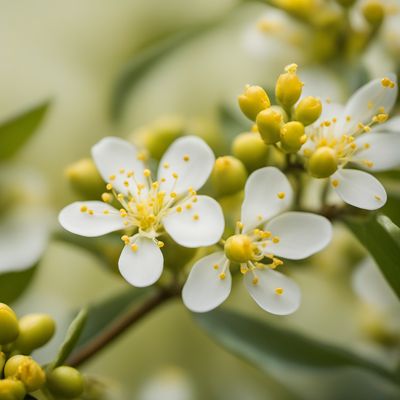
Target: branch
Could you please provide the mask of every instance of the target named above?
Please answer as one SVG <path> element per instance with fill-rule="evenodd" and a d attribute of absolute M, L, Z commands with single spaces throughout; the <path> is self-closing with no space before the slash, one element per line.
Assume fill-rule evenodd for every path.
<path fill-rule="evenodd" d="M 160 288 L 139 306 L 135 306 L 125 314 L 120 317 L 99 335 L 94 338 L 82 347 L 78 352 L 74 354 L 67 360 L 66 364 L 73 367 L 77 367 L 83 364 L 109 344 L 115 340 L 129 328 L 166 301 L 178 295 L 180 292 L 179 288 L 168 289 Z"/>

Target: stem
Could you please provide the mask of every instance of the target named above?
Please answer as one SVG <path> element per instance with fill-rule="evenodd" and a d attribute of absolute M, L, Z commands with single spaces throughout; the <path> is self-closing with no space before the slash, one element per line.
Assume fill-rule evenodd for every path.
<path fill-rule="evenodd" d="M 179 288 L 167 289 L 163 288 L 159 288 L 156 293 L 150 296 L 148 299 L 138 306 L 133 306 L 133 308 L 116 320 L 106 329 L 97 336 L 80 348 L 78 352 L 74 354 L 67 360 L 66 364 L 73 367 L 77 367 L 83 364 L 116 339 L 130 327 L 139 321 L 153 310 L 170 299 L 178 295 L 180 292 Z"/>

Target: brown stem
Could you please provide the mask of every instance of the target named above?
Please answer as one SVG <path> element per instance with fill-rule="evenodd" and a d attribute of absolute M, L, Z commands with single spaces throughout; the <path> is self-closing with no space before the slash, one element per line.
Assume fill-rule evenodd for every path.
<path fill-rule="evenodd" d="M 83 346 L 78 352 L 74 354 L 67 360 L 66 364 L 75 367 L 77 367 L 83 364 L 109 344 L 115 340 L 131 326 L 140 320 L 153 310 L 168 300 L 178 295 L 180 291 L 177 287 L 169 290 L 160 287 L 156 292 L 152 294 L 149 298 L 139 305 L 134 307 L 115 321 L 106 329 L 100 334 Z"/>

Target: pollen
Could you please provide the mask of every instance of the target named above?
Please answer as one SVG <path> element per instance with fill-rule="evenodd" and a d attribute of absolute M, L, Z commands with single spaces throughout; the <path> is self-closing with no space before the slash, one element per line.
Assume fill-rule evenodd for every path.
<path fill-rule="evenodd" d="M 123 235 L 121 238 L 121 239 L 127 246 L 129 243 L 129 237 L 127 235 Z"/>
<path fill-rule="evenodd" d="M 110 181 L 112 181 L 116 179 L 116 176 L 114 175 L 110 175 L 109 178 Z"/>
<path fill-rule="evenodd" d="M 213 267 L 213 269 L 218 270 L 219 269 L 219 265 L 218 264 L 214 264 Z"/>
<path fill-rule="evenodd" d="M 351 116 L 349 115 L 347 116 L 346 117 L 346 122 L 350 122 L 351 120 Z"/>
<path fill-rule="evenodd" d="M 379 195 L 375 195 L 374 198 L 378 201 L 382 201 L 382 199 Z"/>
<path fill-rule="evenodd" d="M 190 158 L 188 155 L 184 155 L 183 158 L 184 161 L 187 162 L 191 159 Z"/>
<path fill-rule="evenodd" d="M 145 169 L 143 172 L 143 175 L 146 177 L 150 177 L 151 173 L 149 169 Z"/>
<path fill-rule="evenodd" d="M 192 207 L 192 205 L 191 204 L 187 204 L 186 207 L 186 209 L 190 210 Z"/>
<path fill-rule="evenodd" d="M 134 172 L 133 171 L 129 171 L 127 174 L 127 177 L 130 178 L 134 176 Z"/>
<path fill-rule="evenodd" d="M 199 216 L 197 213 L 193 215 L 193 220 L 197 221 L 198 219 L 199 221 Z"/>
<path fill-rule="evenodd" d="M 90 215 L 94 215 L 94 211 L 92 210 L 88 210 L 88 214 Z"/>
<path fill-rule="evenodd" d="M 84 205 L 80 207 L 80 211 L 82 212 L 86 212 L 88 210 L 87 206 Z"/>
<path fill-rule="evenodd" d="M 226 274 L 223 272 L 219 274 L 219 279 L 224 280 L 226 278 Z"/>
<path fill-rule="evenodd" d="M 112 198 L 112 195 L 108 193 L 103 193 L 101 196 L 102 200 L 106 203 L 107 203 L 111 202 Z"/>
<path fill-rule="evenodd" d="M 275 293 L 278 295 L 282 295 L 284 291 L 283 288 L 279 287 L 277 288 L 275 288 Z"/>
<path fill-rule="evenodd" d="M 176 198 L 177 197 L 177 193 L 175 192 L 171 192 L 170 195 L 171 198 Z"/>
<path fill-rule="evenodd" d="M 104 215 L 108 215 L 109 214 L 109 210 L 104 210 L 103 213 Z"/>
<path fill-rule="evenodd" d="M 253 285 L 257 285 L 259 282 L 259 278 L 256 276 L 255 276 L 252 281 Z"/>
<path fill-rule="evenodd" d="M 278 236 L 274 236 L 276 237 L 273 237 L 272 242 L 276 244 L 280 242 L 280 238 Z"/>
<path fill-rule="evenodd" d="M 331 183 L 334 188 L 338 187 L 339 185 L 339 180 L 335 179 L 331 181 Z"/>
<path fill-rule="evenodd" d="M 182 207 L 181 206 L 177 206 L 179 207 L 176 207 L 176 211 L 179 213 L 183 212 L 182 211 Z"/>
<path fill-rule="evenodd" d="M 173 172 L 172 175 L 174 179 L 178 179 L 178 174 L 175 172 Z"/>
<path fill-rule="evenodd" d="M 138 245 L 135 243 L 131 245 L 131 248 L 133 252 L 137 252 L 138 248 Z"/>
<path fill-rule="evenodd" d="M 279 192 L 277 195 L 279 199 L 284 199 L 285 197 L 285 192 Z"/>
<path fill-rule="evenodd" d="M 388 78 L 386 77 L 381 80 L 381 82 L 382 86 L 386 88 L 393 88 L 395 87 L 395 83 Z"/>
<path fill-rule="evenodd" d="M 372 168 L 374 164 L 373 162 L 368 160 L 364 160 L 364 164 L 369 168 Z"/>
<path fill-rule="evenodd" d="M 122 217 L 126 217 L 127 215 L 127 211 L 124 209 L 120 209 L 120 216 Z"/>
<path fill-rule="evenodd" d="M 125 173 L 125 169 L 123 168 L 122 167 L 119 171 L 120 174 L 124 174 Z"/>
<path fill-rule="evenodd" d="M 117 196 L 117 199 L 120 201 L 124 200 L 124 195 L 121 193 L 120 192 Z"/>
<path fill-rule="evenodd" d="M 164 247 L 165 243 L 162 241 L 158 241 L 157 244 L 158 247 L 160 248 Z"/>
<path fill-rule="evenodd" d="M 108 190 L 112 190 L 113 186 L 111 183 L 109 183 L 106 185 L 106 189 Z"/>
<path fill-rule="evenodd" d="M 123 184 L 124 182 L 124 186 L 128 187 L 129 185 L 129 181 L 124 181 Z"/>
<path fill-rule="evenodd" d="M 366 149 L 369 149 L 370 148 L 370 144 L 368 143 L 366 143 L 362 146 Z"/>
<path fill-rule="evenodd" d="M 167 169 L 170 167 L 169 162 L 168 164 L 167 162 L 163 164 L 163 166 L 166 170 Z"/>

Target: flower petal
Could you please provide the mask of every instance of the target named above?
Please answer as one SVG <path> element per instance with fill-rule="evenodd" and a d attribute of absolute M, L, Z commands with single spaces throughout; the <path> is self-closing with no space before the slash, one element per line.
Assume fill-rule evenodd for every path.
<path fill-rule="evenodd" d="M 387 122 L 377 125 L 373 128 L 375 133 L 376 132 L 400 132 L 400 116 L 396 116 L 389 119 Z"/>
<path fill-rule="evenodd" d="M 211 245 L 216 243 L 221 238 L 224 228 L 224 217 L 220 204 L 213 199 L 207 196 L 197 196 L 197 202 L 188 201 L 180 204 L 182 211 L 180 212 L 175 211 L 163 218 L 163 223 L 166 230 L 173 239 L 179 244 L 183 246 L 192 248 Z"/>
<path fill-rule="evenodd" d="M 190 187 L 196 190 L 202 187 L 208 178 L 212 170 L 214 164 L 215 158 L 213 153 L 209 146 L 200 138 L 193 136 L 186 136 L 176 140 L 168 149 L 160 161 L 158 172 L 158 179 L 161 183 L 162 189 L 168 192 L 175 191 L 178 195 L 187 192 Z M 177 174 L 178 178 L 173 177 L 173 173 Z"/>
<path fill-rule="evenodd" d="M 359 208 L 370 210 L 374 210 L 380 208 L 386 203 L 387 197 L 385 189 L 379 181 L 374 177 L 366 172 L 352 169 L 341 169 L 336 172 L 330 178 L 332 185 L 337 193 L 341 198 L 346 203 Z"/>
<path fill-rule="evenodd" d="M 356 154 L 354 158 L 369 161 L 373 163 L 371 167 L 368 167 L 368 170 L 375 171 L 381 171 L 391 169 L 400 166 L 400 155 L 399 151 L 400 145 L 400 126 L 399 128 L 399 132 L 387 133 L 383 132 L 375 133 L 368 133 L 363 135 L 355 141 L 360 149 Z"/>
<path fill-rule="evenodd" d="M 65 207 L 59 214 L 59 221 L 63 228 L 75 234 L 88 237 L 94 237 L 99 236 L 125 228 L 124 221 L 120 215 L 118 210 L 107 204 L 99 201 L 89 201 L 85 202 L 75 202 Z M 89 213 L 93 210 L 93 214 Z M 81 211 L 85 209 L 88 211 Z"/>
<path fill-rule="evenodd" d="M 283 173 L 275 167 L 265 167 L 253 172 L 248 179 L 245 188 L 245 196 L 241 211 L 241 221 L 244 226 L 244 231 L 254 228 L 274 216 L 286 209 L 291 204 L 293 192 L 289 182 Z"/>
<path fill-rule="evenodd" d="M 130 245 L 126 245 L 123 250 L 119 259 L 119 271 L 126 281 L 132 285 L 138 287 L 145 287 L 153 284 L 159 279 L 163 270 L 163 256 L 160 249 L 151 239 L 140 236 L 136 239 L 137 250 L 133 251 Z"/>
<path fill-rule="evenodd" d="M 20 206 L 9 212 L 1 219 L 0 228 L 0 273 L 20 271 L 30 268 L 39 260 L 46 247 L 49 235 L 50 227 L 52 220 L 48 210 L 40 207 L 34 207 Z M 21 243 L 23 246 L 23 251 L 21 251 Z"/>
<path fill-rule="evenodd" d="M 105 137 L 92 147 L 92 156 L 97 168 L 103 179 L 107 182 L 111 182 L 116 191 L 120 193 L 127 194 L 129 190 L 135 194 L 137 191 L 135 182 L 146 185 L 146 181 L 143 174 L 145 168 L 143 162 L 138 159 L 138 152 L 134 145 L 120 138 L 114 137 Z M 126 177 L 128 172 L 134 172 L 135 180 Z M 124 185 L 125 180 L 129 183 L 128 187 Z M 111 180 L 110 176 L 115 176 L 115 179 Z"/>
<path fill-rule="evenodd" d="M 388 74 L 388 78 L 395 83 L 395 87 L 392 88 L 383 86 L 381 78 L 375 79 L 363 86 L 353 94 L 346 104 L 341 122 L 340 129 L 341 132 L 347 134 L 353 134 L 359 123 L 365 124 L 370 122 L 373 116 L 381 112 L 380 108 L 383 108 L 385 113 L 390 113 L 396 100 L 398 89 L 396 74 Z M 350 121 L 345 120 L 347 116 L 351 116 Z"/>
<path fill-rule="evenodd" d="M 219 276 L 221 273 L 226 259 L 223 252 L 216 252 L 201 259 L 195 263 L 183 288 L 182 293 L 182 298 L 184 303 L 187 308 L 194 312 L 207 312 L 215 308 L 225 301 L 229 295 L 231 290 L 231 274 L 228 266 L 225 270 L 225 278 L 221 279 Z M 218 269 L 214 268 L 218 264 Z"/>
<path fill-rule="evenodd" d="M 279 238 L 279 243 L 272 243 L 265 248 L 266 252 L 282 257 L 294 260 L 303 259 L 321 250 L 331 241 L 332 235 L 332 226 L 328 219 L 324 217 L 315 214 L 302 212 L 287 212 L 274 218 L 265 225 L 265 230 L 270 231 L 272 235 Z"/>
<path fill-rule="evenodd" d="M 298 309 L 301 299 L 301 293 L 297 284 L 291 279 L 279 272 L 269 269 L 256 271 L 256 275 L 259 281 L 255 284 L 253 282 L 254 277 L 251 273 L 247 273 L 244 277 L 244 282 L 247 289 L 251 296 L 261 308 L 268 312 L 278 315 L 287 315 L 292 313 Z M 281 294 L 276 293 L 278 290 Z"/>

